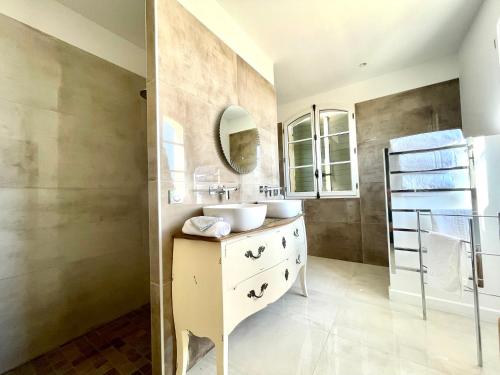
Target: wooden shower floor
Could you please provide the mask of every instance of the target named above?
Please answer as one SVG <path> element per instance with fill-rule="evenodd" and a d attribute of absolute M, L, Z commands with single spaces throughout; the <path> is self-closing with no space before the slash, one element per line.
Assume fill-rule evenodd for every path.
<path fill-rule="evenodd" d="M 146 305 L 115 320 L 99 327 L 67 343 L 48 353 L 44 354 L 33 360 L 5 374 L 6 375 L 74 375 L 80 374 L 95 375 L 148 375 L 152 373 L 151 360 L 150 307 Z"/>

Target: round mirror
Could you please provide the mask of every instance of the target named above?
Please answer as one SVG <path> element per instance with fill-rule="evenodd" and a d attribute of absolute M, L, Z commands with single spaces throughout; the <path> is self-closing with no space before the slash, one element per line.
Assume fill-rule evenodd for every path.
<path fill-rule="evenodd" d="M 219 127 L 219 133 L 222 150 L 226 159 L 233 169 L 242 174 L 251 172 L 256 168 L 259 156 L 260 150 L 258 129 L 250 114 L 244 108 L 234 105 L 227 108 L 222 115 Z"/>

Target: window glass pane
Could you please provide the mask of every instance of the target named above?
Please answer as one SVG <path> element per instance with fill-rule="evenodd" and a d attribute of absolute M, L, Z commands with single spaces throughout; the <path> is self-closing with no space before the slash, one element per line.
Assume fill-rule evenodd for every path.
<path fill-rule="evenodd" d="M 312 115 L 308 114 L 298 119 L 288 126 L 288 141 L 291 142 L 299 140 L 307 139 L 308 138 L 312 138 L 311 116 Z"/>
<path fill-rule="evenodd" d="M 321 160 L 322 164 L 327 164 L 335 162 L 346 161 L 350 161 L 350 154 L 349 133 L 336 136 L 331 136 L 320 138 Z"/>
<path fill-rule="evenodd" d="M 304 168 L 297 168 L 289 170 L 290 184 L 290 192 L 314 192 L 314 171 L 313 167 L 306 167 Z"/>
<path fill-rule="evenodd" d="M 342 163 L 344 164 L 322 165 L 322 191 L 347 191 L 352 190 L 351 171 L 351 163 Z"/>
<path fill-rule="evenodd" d="M 313 145 L 312 140 L 303 141 L 294 143 L 288 145 L 289 155 L 289 163 L 290 167 L 295 167 L 299 166 L 312 165 L 313 163 Z"/>
<path fill-rule="evenodd" d="M 324 110 L 320 112 L 320 121 L 319 126 L 320 132 L 320 136 L 339 133 L 349 131 L 349 123 L 348 112 L 344 111 L 334 110 Z"/>

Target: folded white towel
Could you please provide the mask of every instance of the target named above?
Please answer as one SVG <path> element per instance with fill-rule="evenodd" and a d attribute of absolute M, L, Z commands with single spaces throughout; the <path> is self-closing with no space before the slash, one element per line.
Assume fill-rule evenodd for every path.
<path fill-rule="evenodd" d="M 228 235 L 231 231 L 231 227 L 229 223 L 222 221 L 218 221 L 205 230 L 203 231 L 199 229 L 194 225 L 190 219 L 183 224 L 182 232 L 186 234 L 193 235 L 208 237 L 212 237 L 219 238 Z"/>
<path fill-rule="evenodd" d="M 465 188 L 470 188 L 470 182 L 469 175 L 467 170 L 455 170 L 457 171 L 436 172 L 397 174 L 391 174 L 391 187 L 396 190 L 403 189 L 407 189 L 411 190 L 418 189 L 442 189 Z"/>
<path fill-rule="evenodd" d="M 462 242 L 457 238 L 439 233 L 431 232 L 424 237 L 424 245 L 427 250 L 426 258 L 427 278 L 427 283 L 433 287 L 447 292 L 461 295 L 468 279 L 467 262 L 467 254 Z"/>
<path fill-rule="evenodd" d="M 447 173 L 426 173 L 424 174 L 411 174 L 395 175 L 395 180 L 400 180 L 401 189 L 447 189 L 455 187 L 455 182 L 451 175 Z"/>
<path fill-rule="evenodd" d="M 462 132 L 460 129 L 454 129 L 450 130 L 446 130 L 419 134 L 390 140 L 390 152 L 402 152 L 407 151 L 420 150 L 443 147 L 455 145 L 466 144 L 466 142 Z"/>
<path fill-rule="evenodd" d="M 468 217 L 472 214 L 472 210 L 462 209 L 434 209 L 431 211 L 432 229 L 433 231 L 448 235 L 465 241 L 470 241 L 470 231 Z"/>
<path fill-rule="evenodd" d="M 422 171 L 443 168 L 464 167 L 468 166 L 468 154 L 466 149 L 461 148 L 459 149 L 453 149 L 443 150 L 413 154 L 409 154 L 395 155 L 391 156 L 391 171 Z"/>
<path fill-rule="evenodd" d="M 191 222 L 195 227 L 201 231 L 205 231 L 209 228 L 216 223 L 220 221 L 224 221 L 222 217 L 198 216 L 190 219 Z"/>

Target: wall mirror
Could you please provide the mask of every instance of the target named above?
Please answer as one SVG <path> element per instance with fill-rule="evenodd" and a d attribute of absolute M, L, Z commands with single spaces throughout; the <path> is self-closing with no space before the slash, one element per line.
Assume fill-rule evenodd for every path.
<path fill-rule="evenodd" d="M 243 107 L 232 105 L 225 110 L 221 118 L 219 126 L 219 131 L 220 141 L 223 153 L 227 161 L 234 170 L 241 174 L 250 173 L 256 168 L 258 162 L 260 151 L 259 133 L 256 125 L 251 115 Z"/>

